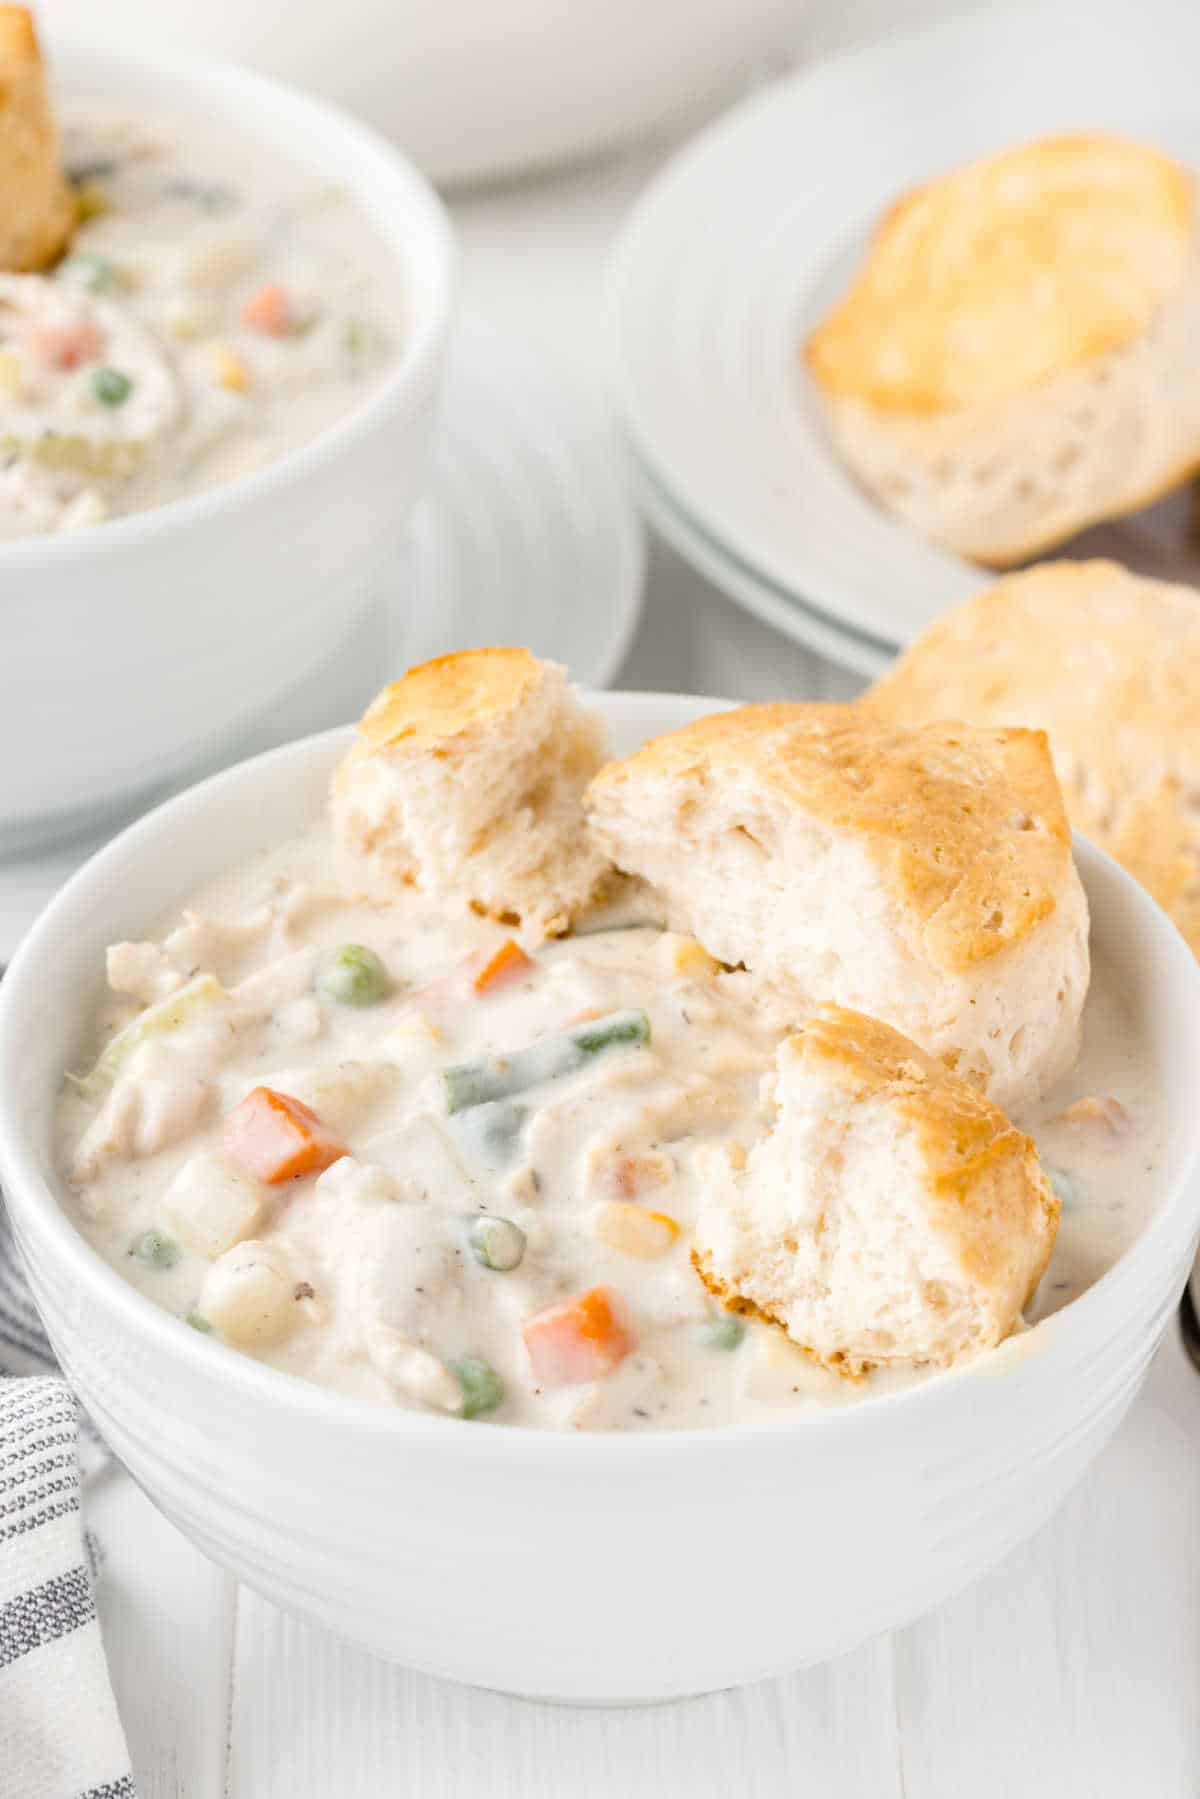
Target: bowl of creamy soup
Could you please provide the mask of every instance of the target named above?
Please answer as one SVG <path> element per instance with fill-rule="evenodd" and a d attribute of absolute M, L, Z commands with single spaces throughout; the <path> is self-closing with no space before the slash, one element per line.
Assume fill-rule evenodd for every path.
<path fill-rule="evenodd" d="M 397 548 L 422 478 L 450 311 L 452 252 L 445 213 L 423 179 L 396 149 L 326 105 L 240 69 L 64 45 L 51 52 L 50 71 L 65 167 L 80 196 L 82 220 L 62 260 L 41 274 L 0 274 L 0 596 L 7 648 L 0 677 L 0 849 L 59 833 L 198 764 L 253 727 L 276 700 L 320 667 L 364 608 Z"/>
<path fill-rule="evenodd" d="M 1077 1065 L 1019 1115 L 1064 1202 L 1053 1256 L 1019 1333 L 958 1369 L 841 1377 L 808 1361 L 776 1326 L 717 1307 L 688 1256 L 707 1144 L 748 1128 L 776 1040 L 734 982 L 707 983 L 694 949 L 633 901 L 598 906 L 531 953 L 500 922 L 453 917 L 415 892 L 366 903 L 343 884 L 325 816 L 329 779 L 351 736 L 339 731 L 257 758 L 195 788 L 128 830 L 66 886 L 25 942 L 0 990 L 0 1175 L 40 1308 L 70 1378 L 110 1445 L 179 1528 L 259 1591 L 383 1655 L 426 1670 L 535 1697 L 594 1702 L 654 1700 L 730 1685 L 832 1655 L 914 1616 L 985 1569 L 1048 1516 L 1124 1416 L 1184 1284 L 1200 1226 L 1194 1075 L 1200 1056 L 1200 971 L 1166 917 L 1118 867 L 1083 841 L 1075 849 L 1091 912 L 1093 973 Z M 618 693 L 594 700 L 617 754 L 715 708 L 713 701 Z M 564 1301 L 585 1297 L 588 1328 L 563 1331 Z"/>

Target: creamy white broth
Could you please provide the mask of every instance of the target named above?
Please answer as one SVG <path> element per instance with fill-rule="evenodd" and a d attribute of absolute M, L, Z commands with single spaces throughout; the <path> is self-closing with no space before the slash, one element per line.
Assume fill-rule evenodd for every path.
<path fill-rule="evenodd" d="M 77 1225 L 113 1267 L 159 1305 L 205 1329 L 205 1289 L 216 1260 L 183 1243 L 167 1197 L 182 1169 L 221 1155 L 223 1118 L 259 1083 L 306 1101 L 351 1152 L 328 1171 L 262 1190 L 249 1255 L 264 1254 L 287 1291 L 287 1317 L 276 1341 L 236 1344 L 276 1367 L 376 1403 L 450 1409 L 459 1388 L 444 1378 L 444 1364 L 481 1358 L 503 1383 L 495 1420 L 557 1428 L 648 1429 L 788 1418 L 799 1409 L 853 1403 L 928 1375 L 889 1371 L 852 1384 L 813 1366 L 777 1328 L 750 1319 L 731 1326 L 692 1271 L 689 1236 L 702 1196 L 704 1146 L 752 1139 L 764 1127 L 757 1094 L 778 1038 L 757 1019 L 741 975 L 709 972 L 688 941 L 659 929 L 636 896 L 537 952 L 532 969 L 480 996 L 474 975 L 509 933 L 481 918 L 455 918 L 413 893 L 386 907 L 346 899 L 333 881 L 334 845 L 317 832 L 258 857 L 200 894 L 163 942 L 120 951 L 115 972 L 150 1002 L 207 973 L 221 985 L 183 1002 L 172 1029 L 146 1037 L 104 1093 L 65 1087 L 59 1131 Z M 1022 1120 L 1069 1194 L 1057 1247 L 1029 1317 L 1056 1311 L 1098 1278 L 1134 1241 L 1148 1217 L 1165 1120 L 1152 1069 L 1109 969 L 1095 967 L 1080 1063 L 1063 1087 Z M 523 1113 L 515 1140 L 482 1130 L 474 1107 L 449 1117 L 441 1071 L 562 1035 L 580 1018 L 645 1011 L 651 1042 L 617 1044 L 512 1097 Z M 599 1285 L 615 1291 L 636 1345 L 604 1379 L 550 1386 L 535 1376 L 521 1332 L 525 1321 L 547 1306 Z M 326 998 L 316 980 L 331 951 L 348 942 L 371 948 L 388 968 L 393 990 L 377 1003 L 355 1007 Z M 467 1238 L 473 1216 L 510 1220 L 524 1236 L 524 1257 L 510 1270 L 481 1265 Z M 95 1053 L 143 1010 L 139 1000 L 112 996 L 96 1023 Z M 1100 1118 L 1062 1123 L 1064 1108 L 1087 1095 L 1120 1101 L 1119 1129 Z M 176 1258 L 164 1267 L 130 1252 L 148 1231 Z M 640 1214 L 634 1247 L 623 1238 L 624 1204 Z"/>
<path fill-rule="evenodd" d="M 76 233 L 67 256 L 50 274 L 0 276 L 0 538 L 67 530 L 146 509 L 252 472 L 315 436 L 363 401 L 403 345 L 403 298 L 396 258 L 345 193 L 286 163 L 242 132 L 91 112 L 65 116 L 62 135 L 65 162 L 94 212 Z"/>

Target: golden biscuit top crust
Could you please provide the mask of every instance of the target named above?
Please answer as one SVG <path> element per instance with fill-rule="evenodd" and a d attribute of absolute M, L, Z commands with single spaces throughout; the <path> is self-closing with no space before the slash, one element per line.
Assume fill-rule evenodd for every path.
<path fill-rule="evenodd" d="M 1161 152 L 1110 134 L 1082 132 L 1042 139 L 957 169 L 904 196 L 883 216 L 850 290 L 808 340 L 805 354 L 811 373 L 823 390 L 892 413 L 925 415 L 999 402 L 1130 343 L 1182 282 L 1194 237 L 1194 183 L 1189 173 Z"/>
<path fill-rule="evenodd" d="M 44 268 L 59 258 L 78 220 L 77 200 L 61 170 L 57 132 L 32 15 L 26 7 L 5 5 L 0 6 L 0 268 L 19 272 Z"/>
<path fill-rule="evenodd" d="M 755 795 L 769 793 L 819 824 L 858 835 L 920 935 L 924 949 L 937 966 L 957 972 L 1022 940 L 1053 912 L 1070 863 L 1070 833 L 1044 732 L 938 723 L 914 729 L 893 726 L 849 706 L 813 703 L 756 705 L 708 717 L 652 741 L 628 759 L 603 768 L 588 790 L 591 802 L 620 803 L 620 789 L 628 783 L 667 781 L 718 790 L 736 823 L 739 785 Z"/>
<path fill-rule="evenodd" d="M 27 7 L 16 5 L 0 5 L 0 64 L 24 62 L 40 62 L 40 53 L 31 12 Z"/>
<path fill-rule="evenodd" d="M 409 670 L 402 678 L 382 690 L 358 724 L 359 737 L 371 751 L 443 752 L 465 747 L 469 736 L 504 716 L 514 714 L 545 678 L 544 666 L 525 648 L 483 648 L 447 654 Z"/>
<path fill-rule="evenodd" d="M 1035 1145 L 993 1103 L 897 1031 L 873 1017 L 840 1007 L 824 1006 L 782 1045 L 780 1056 L 781 1071 L 792 1060 L 835 1081 L 857 1101 L 880 1096 L 893 1104 L 914 1128 L 929 1188 L 943 1197 L 965 1198 L 987 1167 L 1008 1162 L 1037 1166 Z"/>
<path fill-rule="evenodd" d="M 1059 765 L 1068 810 L 1075 825 L 1119 859 L 1171 914 L 1198 955 L 1200 945 L 1200 739 L 1200 596 L 1194 590 L 1133 575 L 1116 563 L 1100 561 L 1047 563 L 1005 578 L 932 624 L 861 703 L 876 717 L 909 725 L 949 713 L 990 723 L 1037 724 L 1046 728 Z"/>

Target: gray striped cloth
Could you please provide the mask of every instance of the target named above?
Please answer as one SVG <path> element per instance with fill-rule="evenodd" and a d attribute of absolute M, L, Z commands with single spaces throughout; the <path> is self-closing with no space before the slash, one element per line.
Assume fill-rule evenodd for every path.
<path fill-rule="evenodd" d="M 52 1353 L 28 1293 L 0 1199 L 0 1799 L 136 1799 L 127 1748 L 108 1677 L 93 1596 L 93 1582 L 99 1570 L 99 1547 L 81 1523 L 81 1475 L 103 1460 L 103 1448 L 81 1415 L 68 1387 L 56 1371 Z"/>

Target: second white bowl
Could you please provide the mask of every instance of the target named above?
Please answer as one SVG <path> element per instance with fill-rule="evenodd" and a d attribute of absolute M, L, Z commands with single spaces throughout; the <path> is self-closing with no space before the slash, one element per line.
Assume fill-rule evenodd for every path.
<path fill-rule="evenodd" d="M 72 101 L 202 118 L 218 133 L 223 120 L 279 156 L 345 188 L 396 257 L 407 311 L 400 354 L 369 399 L 317 438 L 243 479 L 81 532 L 0 544 L 0 853 L 62 834 L 231 748 L 294 687 L 320 667 L 371 597 L 372 582 L 395 550 L 426 471 L 428 442 L 452 309 L 454 259 L 447 219 L 431 188 L 398 151 L 328 105 L 247 72 L 203 62 L 80 48 L 53 60 L 55 89 Z"/>

